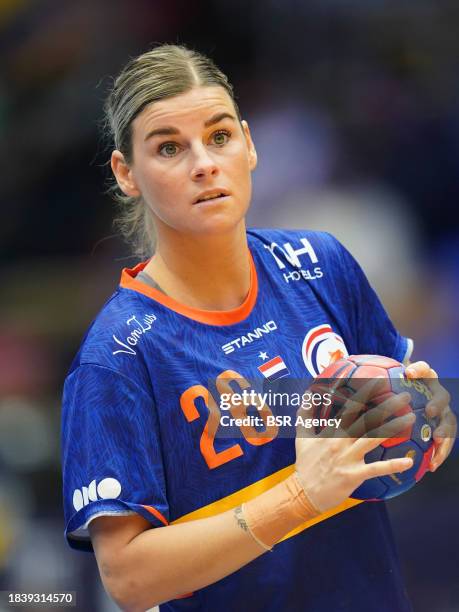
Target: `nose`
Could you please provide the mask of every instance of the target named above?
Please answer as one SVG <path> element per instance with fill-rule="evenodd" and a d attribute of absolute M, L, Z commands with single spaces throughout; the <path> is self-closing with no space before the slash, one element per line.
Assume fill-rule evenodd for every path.
<path fill-rule="evenodd" d="M 195 181 L 201 181 L 204 179 L 217 176 L 219 172 L 218 166 L 215 161 L 203 145 L 198 145 L 193 152 L 193 160 L 191 172 L 191 178 Z"/>

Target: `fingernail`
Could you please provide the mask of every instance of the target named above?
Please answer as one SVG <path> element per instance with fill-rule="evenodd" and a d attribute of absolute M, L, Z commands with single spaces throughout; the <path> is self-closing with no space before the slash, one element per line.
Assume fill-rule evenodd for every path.
<path fill-rule="evenodd" d="M 415 370 L 413 369 L 409 368 L 405 370 L 405 373 L 408 375 L 413 375 L 415 374 Z"/>
<path fill-rule="evenodd" d="M 403 392 L 397 397 L 399 397 L 401 401 L 408 402 L 411 400 L 411 396 L 409 392 Z"/>
<path fill-rule="evenodd" d="M 431 404 L 426 407 L 426 411 L 427 415 L 431 417 L 435 415 L 437 409 L 438 408 L 434 405 Z"/>
<path fill-rule="evenodd" d="M 444 437 L 446 436 L 446 432 L 443 430 L 440 429 L 436 431 L 436 437 Z"/>
<path fill-rule="evenodd" d="M 403 458 L 402 461 L 404 466 L 411 466 L 413 464 L 413 460 L 410 458 Z"/>

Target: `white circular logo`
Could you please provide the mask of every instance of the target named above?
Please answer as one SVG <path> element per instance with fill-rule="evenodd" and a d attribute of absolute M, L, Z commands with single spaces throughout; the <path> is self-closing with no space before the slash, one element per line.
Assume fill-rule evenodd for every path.
<path fill-rule="evenodd" d="M 82 493 L 80 489 L 75 489 L 73 496 L 73 503 L 74 507 L 78 512 L 84 506 L 83 497 Z"/>
<path fill-rule="evenodd" d="M 121 485 L 119 481 L 113 478 L 104 478 L 97 486 L 97 492 L 100 498 L 105 499 L 117 498 L 121 492 Z"/>
<path fill-rule="evenodd" d="M 98 499 L 115 499 L 121 494 L 121 484 L 116 478 L 107 477 L 97 484 L 96 480 L 92 480 L 88 486 L 84 486 L 80 489 L 75 489 L 73 495 L 73 506 L 77 512 L 92 501 L 96 501 Z"/>
<path fill-rule="evenodd" d="M 344 357 L 348 357 L 348 352 L 342 338 L 334 332 L 329 324 L 323 324 L 313 328 L 309 331 L 304 339 L 302 347 L 302 354 L 305 365 L 310 374 L 314 377 L 318 376 L 326 367 Z"/>

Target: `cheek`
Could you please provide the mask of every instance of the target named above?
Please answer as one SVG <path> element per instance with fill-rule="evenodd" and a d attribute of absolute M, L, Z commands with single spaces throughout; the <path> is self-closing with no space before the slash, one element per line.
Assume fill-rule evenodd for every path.
<path fill-rule="evenodd" d="M 238 167 L 238 183 L 240 187 L 244 189 L 244 191 L 251 188 L 251 173 L 247 158 L 245 157 L 241 162 Z"/>
<path fill-rule="evenodd" d="M 161 203 L 176 199 L 177 192 L 182 188 L 183 178 L 180 173 L 174 168 L 170 166 L 166 168 L 160 164 L 151 164 L 143 169 L 139 182 L 142 193 L 144 194 L 155 203 L 161 205 Z"/>
<path fill-rule="evenodd" d="M 248 156 L 246 149 L 241 144 L 228 159 L 227 171 L 233 174 L 235 178 L 237 177 L 238 184 L 243 184 L 250 183 L 251 174 Z"/>

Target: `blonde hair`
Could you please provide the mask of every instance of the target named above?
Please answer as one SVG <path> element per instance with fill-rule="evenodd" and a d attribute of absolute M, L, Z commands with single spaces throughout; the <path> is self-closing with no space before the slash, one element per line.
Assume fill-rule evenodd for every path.
<path fill-rule="evenodd" d="M 163 44 L 129 61 L 115 79 L 107 97 L 104 108 L 105 116 L 105 133 L 110 139 L 115 148 L 122 153 L 127 164 L 132 163 L 132 122 L 147 105 L 186 92 L 195 86 L 220 86 L 225 89 L 233 101 L 236 112 L 240 120 L 240 113 L 234 97 L 232 85 L 211 59 L 195 51 L 179 45 Z M 124 237 L 132 246 L 135 254 L 142 258 L 149 257 L 153 254 L 155 246 L 155 233 L 153 219 L 148 207 L 141 197 L 131 197 L 124 195 L 112 176 L 109 191 L 118 204 L 119 212 L 114 223 Z"/>

